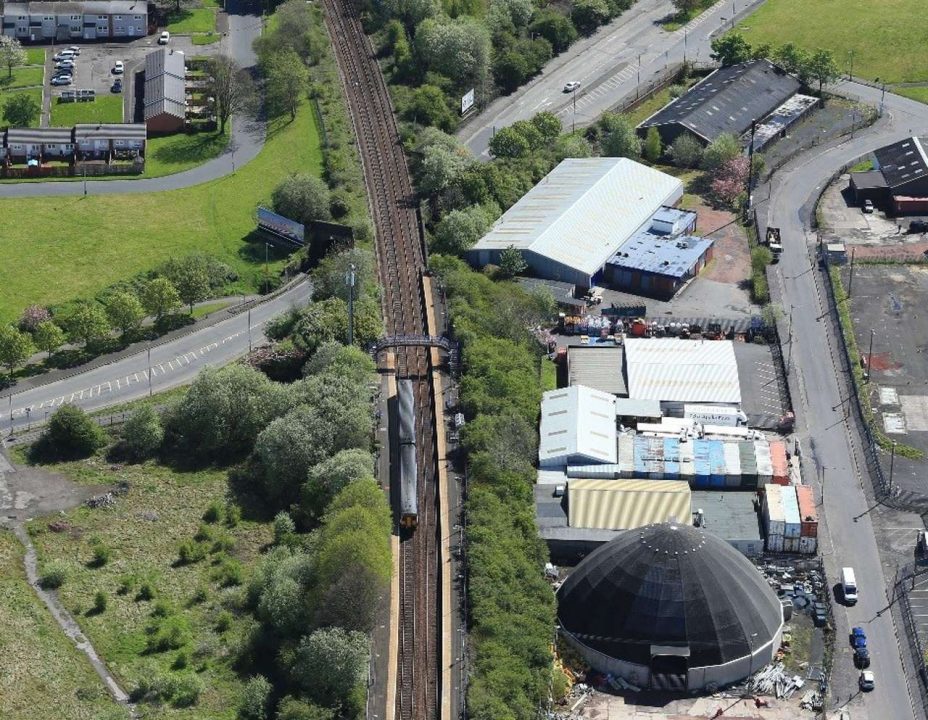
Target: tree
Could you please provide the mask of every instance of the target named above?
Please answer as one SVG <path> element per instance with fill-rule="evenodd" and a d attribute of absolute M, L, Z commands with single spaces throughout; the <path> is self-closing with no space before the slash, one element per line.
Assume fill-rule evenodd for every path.
<path fill-rule="evenodd" d="M 317 705 L 300 700 L 291 696 L 287 696 L 280 703 L 277 711 L 276 720 L 335 720 L 335 711 L 328 708 L 321 707 Z"/>
<path fill-rule="evenodd" d="M 0 362 L 8 368 L 10 381 L 12 383 L 14 368 L 32 356 L 35 349 L 31 336 L 27 333 L 20 331 L 11 325 L 0 326 Z"/>
<path fill-rule="evenodd" d="M 40 105 L 36 102 L 30 94 L 26 93 L 16 93 L 5 103 L 3 113 L 4 120 L 11 126 L 20 127 L 28 127 L 34 125 L 40 113 L 41 109 Z"/>
<path fill-rule="evenodd" d="M 111 325 L 104 309 L 97 302 L 81 302 L 74 309 L 61 319 L 64 329 L 67 333 L 70 341 L 83 343 L 85 347 L 92 342 L 100 340 L 108 336 L 111 331 Z"/>
<path fill-rule="evenodd" d="M 454 20 L 442 17 L 426 18 L 418 25 L 415 35 L 415 47 L 417 55 L 424 63 L 426 69 L 440 74 L 463 86 L 481 86 L 486 78 L 490 64 L 491 48 L 489 33 L 485 25 L 472 17 L 459 17 Z"/>
<path fill-rule="evenodd" d="M 808 60 L 806 69 L 806 73 L 814 80 L 818 82 L 818 92 L 821 97 L 824 84 L 832 83 L 840 77 L 840 72 L 832 52 L 828 50 L 817 49 Z"/>
<path fill-rule="evenodd" d="M 51 314 L 47 308 L 43 306 L 33 304 L 25 308 L 18 323 L 19 329 L 25 332 L 34 332 L 38 325 L 51 319 Z"/>
<path fill-rule="evenodd" d="M 582 135 L 576 134 L 566 134 L 559 137 L 554 141 L 553 148 L 554 159 L 558 162 L 566 158 L 587 158 L 592 156 L 592 148 L 590 144 Z"/>
<path fill-rule="evenodd" d="M 218 55 L 210 59 L 207 66 L 208 92 L 214 99 L 215 112 L 219 123 L 219 134 L 224 133 L 228 121 L 234 114 L 247 108 L 253 97 L 253 88 L 248 74 L 242 71 L 233 59 L 226 55 Z"/>
<path fill-rule="evenodd" d="M 193 305 L 209 297 L 210 289 L 209 275 L 203 267 L 190 263 L 180 268 L 173 282 L 181 301 L 188 305 L 191 315 L 193 312 Z"/>
<path fill-rule="evenodd" d="M 688 18 L 690 14 L 700 6 L 702 0 L 671 0 L 679 15 Z"/>
<path fill-rule="evenodd" d="M 646 136 L 645 141 L 642 147 L 642 153 L 645 158 L 651 162 L 655 162 L 661 157 L 662 151 L 662 144 L 660 135 L 657 127 L 651 126 L 648 130 Z"/>
<path fill-rule="evenodd" d="M 420 192 L 427 196 L 434 197 L 450 186 L 474 161 L 466 149 L 460 148 L 450 148 L 445 145 L 437 144 L 423 148 L 421 161 L 418 165 L 418 179 L 417 186 Z"/>
<path fill-rule="evenodd" d="M 313 285 L 313 300 L 321 300 L 332 297 L 337 297 L 347 301 L 349 296 L 346 278 L 348 272 L 354 265 L 354 299 L 366 296 L 375 296 L 377 292 L 375 259 L 372 252 L 363 248 L 351 248 L 342 251 L 328 254 L 319 264 L 312 273 Z"/>
<path fill-rule="evenodd" d="M 680 167 L 689 168 L 698 167 L 702 161 L 703 153 L 703 148 L 700 142 L 694 137 L 688 133 L 683 133 L 674 140 L 669 149 L 668 153 L 674 164 Z"/>
<path fill-rule="evenodd" d="M 742 153 L 742 149 L 740 143 L 736 137 L 729 133 L 723 133 L 710 143 L 703 152 L 701 167 L 708 172 L 713 173 L 728 161 Z"/>
<path fill-rule="evenodd" d="M 726 160 L 715 172 L 710 187 L 711 193 L 717 203 L 731 207 L 735 205 L 737 198 L 746 191 L 749 161 L 745 155 L 739 155 Z"/>
<path fill-rule="evenodd" d="M 483 207 L 475 205 L 459 210 L 454 210 L 446 214 L 436 226 L 434 233 L 433 251 L 443 253 L 459 255 L 471 247 L 483 236 L 492 221 Z"/>
<path fill-rule="evenodd" d="M 52 456 L 68 459 L 75 459 L 89 456 L 106 443 L 106 435 L 101 427 L 75 405 L 64 404 L 50 416 L 48 425 L 39 442 L 40 450 Z"/>
<path fill-rule="evenodd" d="M 27 54 L 25 50 L 18 39 L 3 34 L 0 38 L 0 64 L 5 65 L 8 70 L 8 78 L 12 78 L 12 69 L 17 66 L 25 65 L 27 61 Z"/>
<path fill-rule="evenodd" d="M 39 350 L 45 351 L 49 355 L 63 345 L 66 339 L 64 331 L 53 322 L 49 320 L 41 323 L 36 327 L 33 335 L 34 341 Z"/>
<path fill-rule="evenodd" d="M 581 33 L 589 34 L 608 19 L 610 14 L 608 4 L 603 0 L 575 0 L 571 13 L 571 19 L 576 27 Z"/>
<path fill-rule="evenodd" d="M 425 19 L 437 15 L 441 10 L 441 5 L 435 0 L 385 0 L 383 7 L 389 16 L 401 19 L 407 27 L 413 28 Z"/>
<path fill-rule="evenodd" d="M 274 211 L 290 219 L 304 224 L 314 220 L 330 220 L 330 196 L 329 189 L 321 179 L 312 175 L 304 173 L 296 173 L 290 175 L 274 188 L 272 195 L 272 204 Z"/>
<path fill-rule="evenodd" d="M 162 425 L 160 415 L 151 406 L 142 406 L 133 411 L 125 423 L 122 430 L 122 438 L 124 445 L 130 456 L 136 459 L 143 459 L 149 457 L 159 449 L 164 439 L 164 429 Z"/>
<path fill-rule="evenodd" d="M 376 367 L 369 355 L 359 348 L 352 346 L 347 346 L 334 342 L 321 344 L 303 368 L 304 375 L 308 376 L 325 374 L 336 375 L 358 386 L 363 386 L 370 382 L 376 371 Z"/>
<path fill-rule="evenodd" d="M 561 133 L 562 129 L 562 124 L 560 119 L 553 113 L 546 111 L 537 113 L 533 116 L 530 122 L 539 132 L 542 138 L 545 142 L 550 142 L 556 140 Z"/>
<path fill-rule="evenodd" d="M 123 336 L 139 328 L 145 315 L 145 311 L 136 295 L 129 292 L 115 292 L 107 298 L 106 313 L 112 325 L 120 331 Z"/>
<path fill-rule="evenodd" d="M 293 341 L 295 346 L 311 355 L 320 344 L 333 341 L 347 343 L 348 317 L 348 307 L 346 302 L 340 298 L 332 297 L 319 302 L 312 303 L 302 310 L 293 330 Z M 380 337 L 383 329 L 382 317 L 377 299 L 369 297 L 362 297 L 354 303 L 354 343 L 362 347 Z"/>
<path fill-rule="evenodd" d="M 720 37 L 713 39 L 711 43 L 711 47 L 712 51 L 711 58 L 719 62 L 724 67 L 733 65 L 745 62 L 752 57 L 750 45 L 740 33 L 730 32 Z"/>
<path fill-rule="evenodd" d="M 423 84 L 413 90 L 410 100 L 403 113 L 405 118 L 419 124 L 437 127 L 445 131 L 452 131 L 456 121 L 454 116 L 447 106 L 446 97 L 440 88 L 429 84 Z"/>
<path fill-rule="evenodd" d="M 634 127 L 626 116 L 614 113 L 605 113 L 600 121 L 600 127 L 606 132 L 600 142 L 603 154 L 612 157 L 618 157 L 637 158 L 641 152 L 641 142 L 637 135 Z"/>
<path fill-rule="evenodd" d="M 508 158 L 517 158 L 528 154 L 531 148 L 529 142 L 523 134 L 519 132 L 516 128 L 509 126 L 501 129 L 497 131 L 490 141 L 489 146 L 490 153 L 495 157 Z"/>
<path fill-rule="evenodd" d="M 548 9 L 538 11 L 528 29 L 530 33 L 538 34 L 550 42 L 555 53 L 560 53 L 567 49 L 577 38 L 577 31 L 570 19 L 555 10 Z"/>
<path fill-rule="evenodd" d="M 256 675 L 248 680 L 243 690 L 238 709 L 238 717 L 242 720 L 267 720 L 270 697 L 273 689 L 271 683 L 262 675 Z"/>
<path fill-rule="evenodd" d="M 512 92 L 520 86 L 530 74 L 530 69 L 527 59 L 524 54 L 514 50 L 510 50 L 498 54 L 493 64 L 493 74 L 496 84 L 507 94 Z"/>
<path fill-rule="evenodd" d="M 321 517 L 333 497 L 351 483 L 374 477 L 373 459 L 367 450 L 360 448 L 353 448 L 343 450 L 315 465 L 311 466 L 307 474 L 307 479 L 301 491 L 301 501 L 304 511 L 315 517 Z"/>
<path fill-rule="evenodd" d="M 801 82 L 805 84 L 808 78 L 809 60 L 809 56 L 806 51 L 798 47 L 793 43 L 789 42 L 780 46 L 774 51 L 773 56 L 774 61 L 787 72 L 799 76 Z"/>
<path fill-rule="evenodd" d="M 500 271 L 500 275 L 505 278 L 510 278 L 515 276 L 527 269 L 528 265 L 524 259 L 520 250 L 511 245 L 501 252 L 499 265 Z"/>
<path fill-rule="evenodd" d="M 142 292 L 141 301 L 146 312 L 155 317 L 156 322 L 161 320 L 165 315 L 180 304 L 180 298 L 176 288 L 172 282 L 164 277 L 156 277 L 148 282 Z"/>
<path fill-rule="evenodd" d="M 335 627 L 317 630 L 302 639 L 297 647 L 293 670 L 294 678 L 298 684 L 305 688 L 311 698 L 324 706 L 335 706 L 345 703 L 354 689 L 360 686 L 366 677 L 369 652 L 368 639 L 364 634 L 357 632 L 347 632 L 340 628 Z"/>
<path fill-rule="evenodd" d="M 267 79 L 266 97 L 269 113 L 274 116 L 279 116 L 289 112 L 292 121 L 294 119 L 302 96 L 308 88 L 309 78 L 308 70 L 304 62 L 297 53 L 288 49 L 279 52 L 270 57 L 265 65 L 265 72 Z"/>

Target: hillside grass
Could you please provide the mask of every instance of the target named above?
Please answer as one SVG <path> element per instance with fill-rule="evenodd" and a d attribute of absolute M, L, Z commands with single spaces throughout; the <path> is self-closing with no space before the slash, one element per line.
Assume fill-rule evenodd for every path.
<path fill-rule="evenodd" d="M 230 122 L 224 133 L 208 132 L 189 134 L 185 133 L 149 138 L 147 142 L 145 170 L 144 177 L 158 177 L 188 170 L 220 155 L 229 143 Z"/>
<path fill-rule="evenodd" d="M 928 86 L 924 87 L 897 87 L 893 88 L 893 92 L 919 102 L 928 104 Z"/>
<path fill-rule="evenodd" d="M 87 659 L 61 631 L 42 602 L 28 585 L 22 563 L 24 550 L 18 540 L 9 531 L 0 531 L 0 717 L 19 720 L 83 720 L 100 717 L 118 710 Z"/>
<path fill-rule="evenodd" d="M 51 126 L 58 127 L 70 127 L 79 123 L 123 123 L 123 99 L 121 95 L 98 95 L 93 102 L 77 102 L 63 103 L 54 98 L 51 107 Z"/>
<path fill-rule="evenodd" d="M 229 292 L 254 291 L 263 276 L 264 247 L 247 242 L 256 225 L 255 206 L 268 202 L 274 186 L 292 172 L 322 173 L 318 127 L 308 102 L 302 104 L 294 122 L 288 117 L 270 124 L 266 145 L 255 159 L 238 169 L 236 173 L 192 188 L 148 194 L 107 194 L 45 198 L 6 199 L 0 202 L 0 223 L 6 230 L 0 237 L 0 255 L 7 260 L 0 264 L 0 322 L 12 321 L 28 303 L 54 304 L 78 297 L 90 297 L 108 285 L 155 267 L 169 258 L 200 252 L 217 255 L 241 275 Z M 277 270 L 286 262 L 284 257 L 271 264 Z"/>

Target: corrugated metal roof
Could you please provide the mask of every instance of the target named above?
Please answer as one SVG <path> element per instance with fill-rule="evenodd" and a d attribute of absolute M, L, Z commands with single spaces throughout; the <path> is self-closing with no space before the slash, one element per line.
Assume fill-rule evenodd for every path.
<path fill-rule="evenodd" d="M 617 417 L 654 418 L 660 418 L 662 414 L 659 400 L 625 398 L 621 397 L 616 399 L 616 411 Z"/>
<path fill-rule="evenodd" d="M 632 529 L 658 522 L 666 522 L 672 518 L 687 524 L 691 518 L 690 491 L 688 483 L 680 481 L 652 480 L 597 480 L 573 479 L 568 481 L 568 516 L 570 526 L 575 527 L 606 529 Z"/>
<path fill-rule="evenodd" d="M 503 215 L 472 250 L 499 250 L 511 246 L 534 253 L 589 275 L 599 271 L 616 249 L 646 222 L 662 205 L 672 205 L 682 194 L 682 182 L 676 178 L 626 158 L 572 158 L 563 161 Z"/>
<path fill-rule="evenodd" d="M 539 451 L 539 464 L 548 467 L 566 462 L 568 458 L 575 456 L 586 458 L 591 462 L 617 463 L 617 434 L 613 396 L 584 386 L 574 386 L 544 393 L 542 400 Z"/>
<path fill-rule="evenodd" d="M 581 385 L 616 395 L 628 395 L 623 370 L 624 353 L 622 347 L 617 346 L 597 347 L 570 346 L 568 350 L 568 382 L 570 386 Z"/>
<path fill-rule="evenodd" d="M 625 341 L 625 354 L 629 394 L 631 398 L 684 402 L 741 403 L 741 395 L 737 364 L 732 341 L 710 341 L 667 338 L 648 339 L 632 338 Z"/>

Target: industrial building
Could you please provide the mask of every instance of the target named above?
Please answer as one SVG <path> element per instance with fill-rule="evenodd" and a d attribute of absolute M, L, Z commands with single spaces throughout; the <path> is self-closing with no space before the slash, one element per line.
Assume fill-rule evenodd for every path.
<path fill-rule="evenodd" d="M 632 530 L 652 523 L 669 521 L 688 522 L 691 514 L 690 488 L 687 482 L 668 480 L 609 480 L 569 479 L 568 484 L 568 522 L 571 527 L 611 530 Z"/>
<path fill-rule="evenodd" d="M 780 110 L 800 89 L 799 81 L 766 59 L 755 59 L 746 62 L 718 69 L 638 125 L 637 131 L 643 138 L 650 127 L 656 127 L 664 146 L 668 148 L 680 135 L 689 135 L 706 146 L 723 134 L 731 134 L 739 137 L 750 134 L 752 121 L 760 122 L 773 113 L 781 118 L 788 117 L 794 122 L 802 114 L 795 114 L 798 107 L 791 111 L 787 108 Z"/>
<path fill-rule="evenodd" d="M 511 247 L 519 250 L 534 275 L 541 278 L 566 282 L 582 287 L 592 287 L 602 279 L 604 268 L 626 242 L 642 229 L 651 226 L 653 217 L 666 206 L 672 206 L 683 197 L 683 185 L 679 179 L 626 158 L 603 158 L 565 159 L 504 214 L 466 255 L 473 265 L 498 264 L 503 251 Z"/>
<path fill-rule="evenodd" d="M 582 386 L 574 386 L 544 393 L 542 398 L 539 450 L 539 468 L 561 467 L 571 464 L 602 463 L 615 463 L 617 459 L 615 396 Z"/>
<path fill-rule="evenodd" d="M 917 137 L 913 136 L 873 151 L 875 170 L 850 174 L 850 188 L 856 202 L 861 205 L 868 199 L 876 205 L 896 214 L 928 214 L 928 136 Z"/>
<path fill-rule="evenodd" d="M 641 689 L 684 692 L 711 691 L 743 679 L 772 661 L 780 644 L 783 627 L 783 613 L 780 601 L 754 564 L 719 537 L 686 523 L 660 523 L 625 533 L 594 551 L 571 573 L 558 591 L 558 619 L 563 635 L 596 670 L 616 676 Z"/>
<path fill-rule="evenodd" d="M 519 277 L 515 279 L 526 291 L 533 292 L 551 293 L 558 307 L 570 311 L 581 311 L 586 308 L 586 302 L 581 298 L 575 297 L 575 288 L 573 284 L 559 281 L 525 277 Z"/>
<path fill-rule="evenodd" d="M 609 345 L 595 346 L 571 346 L 567 348 L 567 373 L 569 386 L 584 386 L 625 398 L 628 394 L 624 376 L 624 352 L 621 346 Z"/>
<path fill-rule="evenodd" d="M 187 110 L 186 95 L 186 70 L 184 53 L 164 46 L 145 56 L 144 72 L 145 76 L 143 113 L 145 124 L 151 133 L 169 133 L 181 131 L 185 126 Z"/>
<path fill-rule="evenodd" d="M 16 38 L 23 42 L 57 42 L 138 38 L 148 34 L 148 16 L 147 3 L 140 0 L 88 0 L 84 2 L 7 2 L 2 7 L 2 30 L 4 35 Z"/>

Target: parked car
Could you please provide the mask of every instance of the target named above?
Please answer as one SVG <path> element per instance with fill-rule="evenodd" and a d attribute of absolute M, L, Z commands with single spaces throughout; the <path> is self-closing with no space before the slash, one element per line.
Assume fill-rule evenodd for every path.
<path fill-rule="evenodd" d="M 77 53 L 70 48 L 61 51 L 53 56 L 53 60 L 58 61 L 66 59 L 73 59 Z"/>
<path fill-rule="evenodd" d="M 868 648 L 864 647 L 855 648 L 854 657 L 854 661 L 855 667 L 862 669 L 870 667 L 870 657 Z"/>
<path fill-rule="evenodd" d="M 581 84 L 579 81 L 570 81 L 565 84 L 564 89 L 565 93 L 573 92 L 580 88 Z"/>
<path fill-rule="evenodd" d="M 118 75 L 124 73 L 124 62 L 120 60 L 115 61 L 112 71 L 113 73 Z"/>
<path fill-rule="evenodd" d="M 70 85 L 72 82 L 72 76 L 69 74 L 61 74 L 53 77 L 50 82 L 54 86 Z"/>
<path fill-rule="evenodd" d="M 159 44 L 164 45 L 168 44 L 170 40 L 170 32 L 165 30 L 161 32 L 158 41 Z"/>
<path fill-rule="evenodd" d="M 69 46 L 66 50 L 74 54 L 75 55 L 80 55 L 81 53 L 81 48 L 78 46 Z"/>
<path fill-rule="evenodd" d="M 122 78 L 116 78 L 112 85 L 110 89 L 112 93 L 122 93 Z"/>
<path fill-rule="evenodd" d="M 815 625 L 824 625 L 827 621 L 827 606 L 821 602 L 814 602 L 812 608 Z"/>
<path fill-rule="evenodd" d="M 865 199 L 862 209 L 863 213 L 869 214 L 874 212 L 874 207 L 873 202 L 869 199 Z"/>
<path fill-rule="evenodd" d="M 928 232 L 928 220 L 914 220 L 909 223 L 908 233 L 923 233 Z"/>
<path fill-rule="evenodd" d="M 65 59 L 55 63 L 55 69 L 63 69 L 61 68 L 73 69 L 75 65 L 74 61 L 69 59 Z"/>
<path fill-rule="evenodd" d="M 851 633 L 851 644 L 853 648 L 867 648 L 867 639 L 864 630 L 860 627 L 853 627 Z"/>
<path fill-rule="evenodd" d="M 875 687 L 875 676 L 873 672 L 869 670 L 863 670 L 859 676 L 859 687 L 861 691 L 872 691 Z"/>

